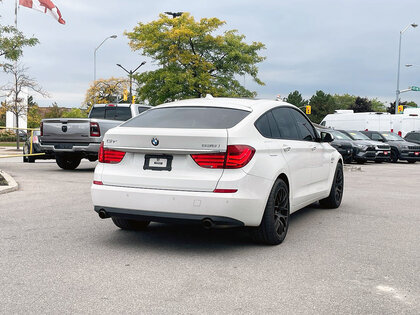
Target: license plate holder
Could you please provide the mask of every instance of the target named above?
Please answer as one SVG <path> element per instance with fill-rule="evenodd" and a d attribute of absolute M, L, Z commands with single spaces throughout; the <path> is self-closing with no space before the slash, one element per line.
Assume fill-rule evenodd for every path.
<path fill-rule="evenodd" d="M 172 155 L 153 155 L 147 154 L 145 156 L 143 168 L 145 170 L 166 171 L 171 171 L 172 167 L 172 163 L 173 157 Z"/>
<path fill-rule="evenodd" d="M 54 145 L 54 148 L 57 149 L 71 149 L 73 148 L 73 144 L 71 143 L 62 143 Z"/>

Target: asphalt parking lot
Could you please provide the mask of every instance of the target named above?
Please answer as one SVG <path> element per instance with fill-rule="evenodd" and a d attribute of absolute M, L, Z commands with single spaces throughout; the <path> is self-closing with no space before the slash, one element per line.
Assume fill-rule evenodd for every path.
<path fill-rule="evenodd" d="M 342 206 L 335 210 L 326 210 L 314 205 L 292 215 L 288 236 L 282 245 L 273 247 L 257 245 L 251 242 L 245 230 L 237 229 L 207 231 L 195 226 L 152 224 L 147 232 L 128 232 L 117 229 L 110 220 L 100 220 L 92 208 L 89 191 L 95 163 L 85 162 L 75 171 L 63 171 L 52 161 L 43 161 L 33 164 L 21 163 L 21 158 L 0 159 L 0 167 L 15 178 L 20 190 L 0 196 L 0 313 L 198 313 L 281 313 L 292 314 L 311 313 L 420 314 L 420 164 L 368 164 L 345 171 L 345 192 Z"/>

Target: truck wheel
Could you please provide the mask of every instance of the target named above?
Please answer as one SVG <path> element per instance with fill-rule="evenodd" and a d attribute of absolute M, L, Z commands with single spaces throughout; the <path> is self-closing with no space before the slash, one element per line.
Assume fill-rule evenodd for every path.
<path fill-rule="evenodd" d="M 143 230 L 147 228 L 147 227 L 150 223 L 150 221 L 145 221 L 133 220 L 116 217 L 112 217 L 112 220 L 115 225 L 120 228 L 124 230 Z"/>
<path fill-rule="evenodd" d="M 392 163 L 396 163 L 398 160 L 399 155 L 397 150 L 393 149 L 391 151 L 391 161 Z"/>
<path fill-rule="evenodd" d="M 81 161 L 81 159 L 80 157 L 64 155 L 57 155 L 56 158 L 56 162 L 59 167 L 65 170 L 72 170 L 76 169 L 79 165 Z"/>
<path fill-rule="evenodd" d="M 326 208 L 338 208 L 340 205 L 342 200 L 344 187 L 344 182 L 343 167 L 341 163 L 338 163 L 336 169 L 335 174 L 331 188 L 329 196 L 319 201 L 321 205 L 322 206 Z"/>
<path fill-rule="evenodd" d="M 272 245 L 277 245 L 283 242 L 286 236 L 288 229 L 290 212 L 289 191 L 288 187 L 282 179 L 277 179 L 270 193 L 267 203 L 260 226 L 251 229 L 252 236 L 256 242 Z"/>
<path fill-rule="evenodd" d="M 416 163 L 416 161 L 414 160 L 408 160 L 410 161 L 406 161 L 411 164 Z"/>

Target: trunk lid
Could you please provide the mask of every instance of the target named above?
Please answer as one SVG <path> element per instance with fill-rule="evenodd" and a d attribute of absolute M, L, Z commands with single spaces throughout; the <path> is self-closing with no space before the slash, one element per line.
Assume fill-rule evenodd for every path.
<path fill-rule="evenodd" d="M 41 138 L 43 142 L 67 141 L 84 142 L 89 142 L 90 134 L 90 119 L 77 118 L 77 119 L 72 118 L 66 119 L 61 118 L 59 119 L 47 119 L 43 120 L 43 135 Z"/>
<path fill-rule="evenodd" d="M 119 164 L 103 164 L 102 182 L 106 185 L 111 185 L 142 188 L 192 191 L 214 191 L 224 169 L 212 169 L 200 167 L 192 158 L 191 154 L 226 152 L 228 138 L 226 129 L 192 129 L 170 128 L 150 128 L 119 127 L 104 135 L 104 148 L 127 152 Z"/>

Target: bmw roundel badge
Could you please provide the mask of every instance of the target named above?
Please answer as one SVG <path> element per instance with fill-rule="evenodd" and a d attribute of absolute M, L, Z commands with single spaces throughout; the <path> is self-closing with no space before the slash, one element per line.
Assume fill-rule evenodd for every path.
<path fill-rule="evenodd" d="M 151 142 L 153 146 L 155 146 L 159 145 L 159 140 L 156 138 L 152 138 Z"/>

